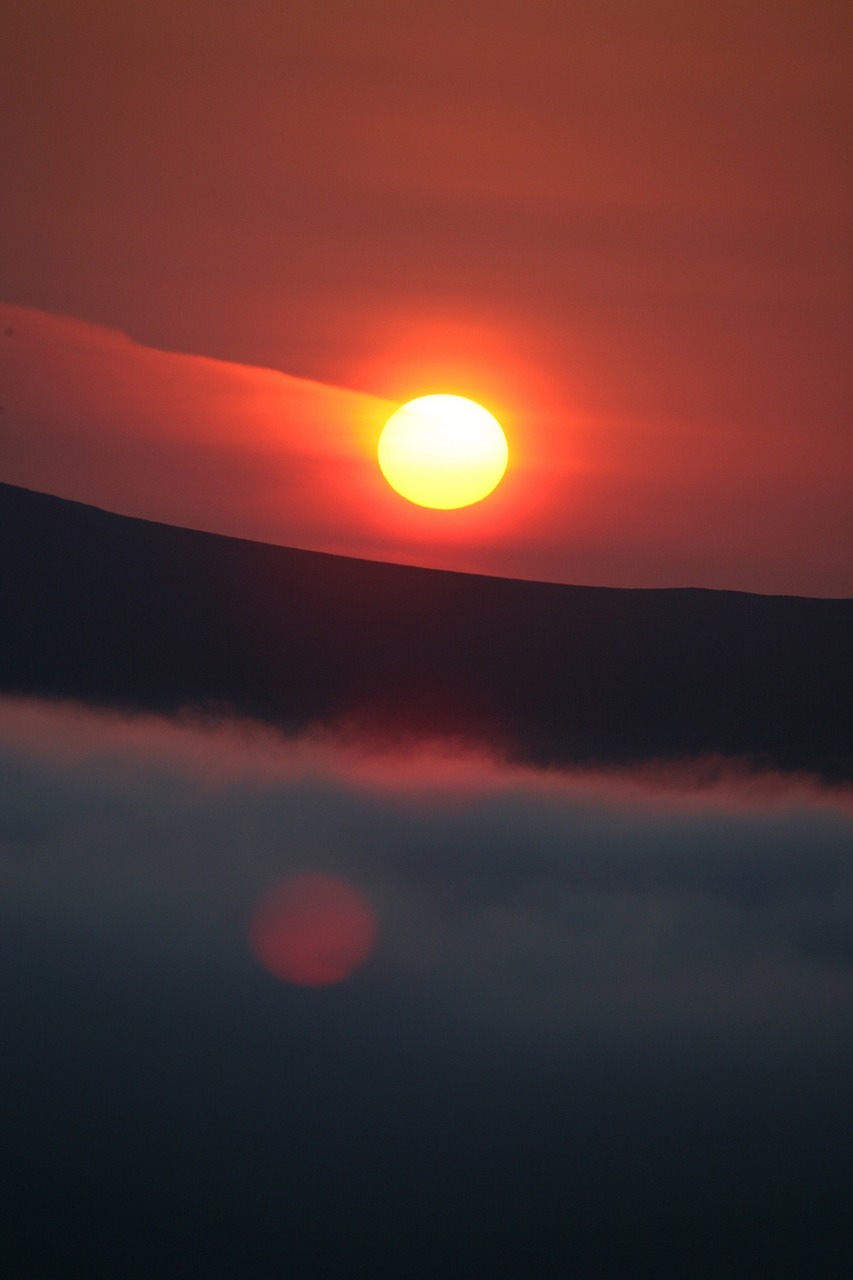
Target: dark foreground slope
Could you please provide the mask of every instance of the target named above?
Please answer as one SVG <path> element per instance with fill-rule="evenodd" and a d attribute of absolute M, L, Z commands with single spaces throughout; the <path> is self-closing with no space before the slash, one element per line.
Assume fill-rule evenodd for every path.
<path fill-rule="evenodd" d="M 850 656 L 853 651 L 853 601 L 768 597 L 701 590 L 617 590 L 523 582 L 403 567 L 276 547 L 149 523 L 0 484 L 0 689 L 77 698 L 120 707 L 169 711 L 183 706 L 226 707 L 294 730 L 316 721 L 348 723 L 380 733 L 455 733 L 499 744 L 527 761 L 617 763 L 651 758 L 723 754 L 781 768 L 814 770 L 832 779 L 853 774 Z"/>

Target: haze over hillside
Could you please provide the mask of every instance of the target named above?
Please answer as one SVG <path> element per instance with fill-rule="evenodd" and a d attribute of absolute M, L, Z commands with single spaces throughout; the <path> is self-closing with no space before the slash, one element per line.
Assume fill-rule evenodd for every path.
<path fill-rule="evenodd" d="M 100 704 L 168 712 L 189 706 L 250 715 L 293 732 L 318 722 L 388 737 L 451 734 L 496 747 L 514 758 L 540 764 L 605 764 L 722 755 L 776 768 L 814 771 L 831 780 L 853 777 L 850 654 L 853 650 L 853 601 L 760 596 L 702 590 L 625 590 L 555 585 L 389 565 L 255 543 L 137 520 L 7 485 L 0 485 L 0 686 L 7 691 L 84 699 Z"/>

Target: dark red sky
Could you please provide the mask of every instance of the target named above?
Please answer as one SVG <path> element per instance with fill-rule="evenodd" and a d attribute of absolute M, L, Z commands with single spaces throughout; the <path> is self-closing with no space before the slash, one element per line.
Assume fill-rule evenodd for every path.
<path fill-rule="evenodd" d="M 304 546 L 507 574 L 619 585 L 699 585 L 814 594 L 853 594 L 851 459 L 851 15 L 847 3 L 614 3 L 291 3 L 229 0 L 72 3 L 14 0 L 5 8 L 0 123 L 4 176 L 0 197 L 0 299 L 28 310 L 3 313 L 14 334 L 0 344 L 0 478 L 162 519 Z M 514 463 L 495 499 L 465 513 L 418 513 L 381 488 L 371 451 L 389 402 L 440 388 L 479 397 L 507 423 Z"/>

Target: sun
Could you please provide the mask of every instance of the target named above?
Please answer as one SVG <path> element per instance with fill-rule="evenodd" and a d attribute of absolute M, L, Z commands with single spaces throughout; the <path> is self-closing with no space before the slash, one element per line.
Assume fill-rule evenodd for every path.
<path fill-rule="evenodd" d="M 503 430 L 491 413 L 472 400 L 455 395 L 437 394 L 420 397 L 401 406 L 388 420 L 379 439 L 378 460 L 383 475 L 396 492 L 417 505 L 439 509 L 453 509 L 479 502 L 494 490 L 504 475 L 508 460 L 508 446 Z"/>

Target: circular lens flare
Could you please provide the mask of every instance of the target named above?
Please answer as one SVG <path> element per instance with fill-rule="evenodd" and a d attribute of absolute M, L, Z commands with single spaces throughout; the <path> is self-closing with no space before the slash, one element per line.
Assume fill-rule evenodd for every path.
<path fill-rule="evenodd" d="M 320 874 L 299 874 L 286 879 L 266 894 L 255 910 L 249 926 L 249 940 L 256 958 L 274 976 L 298 985 L 317 986 L 339 982 L 347 978 L 368 958 L 375 944 L 376 922 L 369 904 L 357 890 L 337 877 Z"/>
<path fill-rule="evenodd" d="M 389 418 L 380 437 L 378 448 L 379 465 L 387 481 L 396 492 L 417 505 L 439 509 L 453 509 L 477 503 L 493 491 L 504 475 L 508 461 L 508 446 L 503 430 L 493 415 L 474 401 L 456 395 L 429 395 L 407 402 Z"/>

